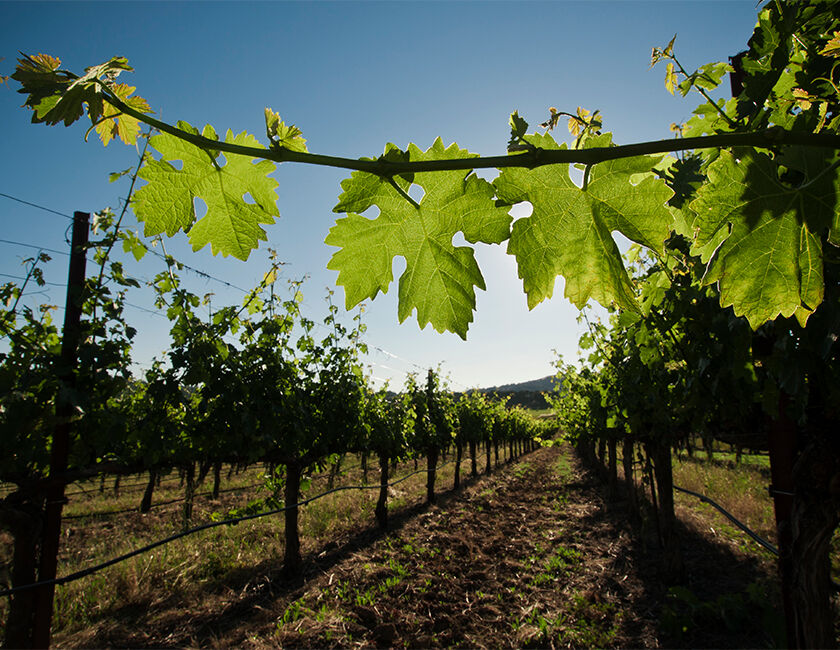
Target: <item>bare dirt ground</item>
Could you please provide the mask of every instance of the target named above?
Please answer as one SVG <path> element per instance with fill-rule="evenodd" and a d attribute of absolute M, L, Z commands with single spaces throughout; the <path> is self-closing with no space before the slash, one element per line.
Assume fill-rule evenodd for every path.
<path fill-rule="evenodd" d="M 684 516 L 682 536 L 687 578 L 675 591 L 662 581 L 657 564 L 658 547 L 652 522 L 631 527 L 623 502 L 605 503 L 601 484 L 566 447 L 538 450 L 485 476 L 469 479 L 459 492 L 443 492 L 434 506 L 418 505 L 392 514 L 388 533 L 370 528 L 346 535 L 308 555 L 304 577 L 294 581 L 282 579 L 277 559 L 226 577 L 224 583 L 208 584 L 190 607 L 163 599 L 113 612 L 114 623 L 56 640 L 63 646 L 174 647 L 192 646 L 247 647 L 765 647 L 773 643 L 769 632 L 777 620 L 771 561 L 744 553 L 710 532 L 702 521 Z"/>

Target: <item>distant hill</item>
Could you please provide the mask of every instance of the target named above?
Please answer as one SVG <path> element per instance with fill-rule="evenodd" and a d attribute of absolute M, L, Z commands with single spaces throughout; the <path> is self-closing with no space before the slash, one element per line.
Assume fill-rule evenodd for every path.
<path fill-rule="evenodd" d="M 507 398 L 507 407 L 520 406 L 537 410 L 545 409 L 549 406 L 542 393 L 551 392 L 555 389 L 555 378 L 552 374 L 542 378 L 523 382 L 478 389 L 479 392 L 494 394 L 501 398 Z"/>
<path fill-rule="evenodd" d="M 554 390 L 555 378 L 554 374 L 545 377 L 518 383 L 510 384 L 479 389 L 481 392 L 496 393 L 539 392 L 550 392 Z"/>

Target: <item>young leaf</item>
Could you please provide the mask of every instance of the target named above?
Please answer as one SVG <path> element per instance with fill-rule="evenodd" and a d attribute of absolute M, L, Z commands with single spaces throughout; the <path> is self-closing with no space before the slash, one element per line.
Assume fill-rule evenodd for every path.
<path fill-rule="evenodd" d="M 129 252 L 134 256 L 135 260 L 140 261 L 148 251 L 148 249 L 134 232 L 128 231 L 120 231 L 120 236 L 123 241 L 123 252 Z"/>
<path fill-rule="evenodd" d="M 302 131 L 293 125 L 287 126 L 280 118 L 280 116 L 269 108 L 265 108 L 265 115 L 267 134 L 273 148 L 283 148 L 289 150 L 303 153 L 307 153 L 306 141 L 302 136 Z"/>
<path fill-rule="evenodd" d="M 668 92 L 672 95 L 674 95 L 676 85 L 678 80 L 674 68 L 673 62 L 669 62 L 666 66 L 665 86 Z"/>
<path fill-rule="evenodd" d="M 138 219 L 145 222 L 144 232 L 147 236 L 165 233 L 170 236 L 181 230 L 187 233 L 193 248 L 197 250 L 210 243 L 213 254 L 232 255 L 244 261 L 266 236 L 259 224 L 271 224 L 278 215 L 276 189 L 278 182 L 266 176 L 276 168 L 273 163 L 263 160 L 255 163 L 253 159 L 226 153 L 226 164 L 222 167 L 204 150 L 167 134 L 151 137 L 150 144 L 161 153 L 161 160 L 149 159 L 138 175 L 149 183 L 136 192 L 134 209 Z M 260 147 L 256 138 L 244 132 L 234 136 L 229 129 L 224 142 L 245 146 Z M 196 222 L 195 199 L 201 199 L 207 206 L 207 214 Z M 183 168 L 179 170 L 167 161 L 183 161 Z M 178 123 L 185 130 L 198 131 L 186 123 Z M 255 203 L 244 202 L 248 193 Z M 213 132 L 205 128 L 205 136 Z"/>
<path fill-rule="evenodd" d="M 634 241 L 661 252 L 672 217 L 665 205 L 673 192 L 649 172 L 659 158 L 637 157 L 599 163 L 592 168 L 586 189 L 582 190 L 570 180 L 567 165 L 552 165 L 535 169 L 513 168 L 504 169 L 494 183 L 500 200 L 510 204 L 527 201 L 533 205 L 532 215 L 514 222 L 507 253 L 515 255 L 530 309 L 552 295 L 556 277 L 561 274 L 566 280 L 565 296 L 581 309 L 592 298 L 605 305 L 615 302 L 623 308 L 638 310 L 630 281 L 611 233 L 616 229 Z M 550 135 L 528 135 L 528 142 L 543 149 L 561 149 Z M 593 147 L 610 145 L 611 135 L 605 134 L 590 139 L 587 144 Z M 643 179 L 634 186 L 630 181 L 631 177 Z"/>
<path fill-rule="evenodd" d="M 110 104 L 104 103 L 101 119 L 94 127 L 105 147 L 114 137 L 118 137 L 126 144 L 134 144 L 140 131 L 140 123 L 136 118 L 122 113 Z M 151 109 L 145 99 L 141 97 L 131 97 L 136 88 L 125 84 L 114 84 L 109 88 L 119 99 L 132 108 L 143 113 L 152 113 Z"/>
<path fill-rule="evenodd" d="M 511 135 L 508 144 L 508 151 L 511 151 L 519 145 L 521 138 L 527 133 L 528 124 L 518 113 L 518 111 L 514 111 L 510 116 L 509 121 L 511 131 Z"/>
<path fill-rule="evenodd" d="M 33 110 L 32 122 L 53 125 L 63 121 L 66 127 L 82 117 L 86 104 L 92 121 L 95 124 L 103 114 L 103 104 L 97 80 L 101 79 L 111 85 L 122 71 L 132 70 L 125 57 L 115 57 L 104 63 L 87 68 L 85 75 L 79 77 L 59 68 L 61 60 L 44 54 L 31 56 L 25 55 L 19 59 L 13 78 L 21 84 L 20 93 L 28 95 L 24 105 Z"/>
<path fill-rule="evenodd" d="M 821 55 L 833 57 L 840 57 L 840 31 L 835 31 L 832 37 L 819 52 Z"/>
<path fill-rule="evenodd" d="M 128 168 L 117 172 L 113 172 L 109 174 L 109 182 L 112 183 L 129 174 L 133 171 L 133 168 Z"/>
<path fill-rule="evenodd" d="M 418 205 L 407 194 L 409 182 L 398 177 L 391 182 L 368 173 L 356 172 L 342 183 L 343 192 L 334 211 L 348 213 L 347 217 L 339 219 L 330 231 L 325 243 L 340 248 L 329 261 L 328 268 L 339 272 L 338 283 L 345 288 L 346 304 L 348 309 L 365 299 L 387 291 L 393 277 L 391 268 L 394 256 L 401 255 L 407 260 L 407 267 L 399 281 L 399 319 L 401 323 L 416 309 L 420 328 L 429 323 L 438 331 L 450 330 L 465 338 L 475 307 L 475 286 L 484 290 L 485 284 L 471 248 L 453 246 L 452 237 L 460 231 L 469 242 L 499 243 L 508 237 L 511 218 L 506 209 L 495 206 L 493 186 L 468 171 L 470 170 L 416 173 L 412 181 L 426 191 Z M 446 148 L 439 138 L 426 152 L 411 144 L 408 153 L 411 161 L 466 158 L 473 155 L 454 144 Z M 373 220 L 357 214 L 374 205 L 379 208 L 381 214 Z"/>

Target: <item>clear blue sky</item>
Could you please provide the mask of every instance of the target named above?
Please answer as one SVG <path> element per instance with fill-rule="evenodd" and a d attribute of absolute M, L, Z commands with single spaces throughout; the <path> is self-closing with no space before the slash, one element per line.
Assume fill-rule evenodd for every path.
<path fill-rule="evenodd" d="M 11 74 L 18 51 L 53 54 L 75 72 L 119 54 L 127 57 L 137 72 L 120 78 L 136 87 L 162 119 L 248 132 L 264 137 L 263 107 L 269 106 L 302 130 L 311 152 L 353 157 L 379 155 L 387 142 L 428 148 L 436 137 L 484 155 L 503 154 L 508 137 L 507 115 L 515 109 L 534 126 L 545 119 L 550 105 L 562 110 L 599 109 L 618 144 L 670 137 L 669 124 L 686 120 L 700 97 L 672 98 L 663 86 L 664 68 L 649 69 L 651 46 L 664 46 L 676 32 L 676 54 L 688 69 L 730 56 L 745 48 L 757 16 L 754 1 L 592 2 L 192 2 L 0 3 L 0 74 Z M 555 349 L 570 361 L 576 359 L 577 311 L 563 297 L 562 280 L 558 280 L 554 298 L 529 312 L 513 262 L 502 247 L 480 246 L 478 257 L 488 289 L 478 293 L 477 313 L 466 342 L 455 335 L 420 329 L 412 319 L 398 325 L 395 286 L 368 305 L 366 316 L 373 374 L 400 386 L 406 373 L 442 363 L 455 389 L 522 381 L 551 374 Z M 136 164 L 136 150 L 117 143 L 105 148 L 93 138 L 83 142 L 84 126 L 62 127 L 33 126 L 13 83 L 0 89 L 0 131 L 4 150 L 0 165 L 0 192 L 67 214 L 118 206 L 128 183 L 109 183 L 107 174 Z M 310 276 L 304 290 L 310 316 L 321 318 L 326 287 L 335 287 L 336 273 L 325 269 L 334 250 L 322 242 L 337 215 L 332 213 L 345 172 L 286 163 L 276 171 L 281 219 L 268 229 L 268 245 L 278 250 L 288 278 Z M 62 250 L 68 220 L 0 196 L 2 239 Z M 245 289 L 257 283 L 268 265 L 265 243 L 246 263 L 191 250 L 182 235 L 167 243 L 169 251 L 191 266 Z M 134 356 L 143 365 L 166 348 L 168 322 L 131 306 L 126 313 L 139 332 Z M 196 293 L 213 292 L 216 306 L 241 301 L 240 290 L 184 272 Z M 0 241 L 0 274 L 21 275 L 20 261 L 34 250 Z M 54 255 L 46 280 L 61 285 L 66 275 L 66 256 Z M 128 269 L 147 279 L 162 268 L 154 257 Z M 63 304 L 63 288 L 49 285 L 47 294 L 29 298 Z M 128 299 L 139 307 L 151 308 L 151 293 L 142 290 Z M 405 266 L 397 260 L 395 278 Z"/>

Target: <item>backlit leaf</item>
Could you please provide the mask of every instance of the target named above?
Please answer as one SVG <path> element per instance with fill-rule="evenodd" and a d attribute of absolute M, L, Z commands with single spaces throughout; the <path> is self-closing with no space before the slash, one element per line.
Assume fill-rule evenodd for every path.
<path fill-rule="evenodd" d="M 580 308 L 593 298 L 604 305 L 615 302 L 623 308 L 637 309 L 632 287 L 611 232 L 618 231 L 630 239 L 660 252 L 672 219 L 666 204 L 673 192 L 650 172 L 659 157 L 637 157 L 604 162 L 592 167 L 586 190 L 580 188 L 569 178 L 568 165 L 551 165 L 530 170 L 522 168 L 505 168 L 494 183 L 500 200 L 510 204 L 527 201 L 533 205 L 532 215 L 514 222 L 507 253 L 516 255 L 519 272 L 531 308 L 552 295 L 557 275 L 566 278 L 565 296 Z M 549 134 L 528 136 L 528 142 L 543 149 L 561 149 Z M 606 134 L 588 139 L 587 145 L 593 147 L 610 146 L 611 136 Z M 631 185 L 631 177 L 639 182 Z"/>
<path fill-rule="evenodd" d="M 302 131 L 293 125 L 287 126 L 280 118 L 280 116 L 269 108 L 265 108 L 265 115 L 267 134 L 272 146 L 286 149 L 303 153 L 307 153 L 306 141 L 302 136 Z"/>
<path fill-rule="evenodd" d="M 149 159 L 138 175 L 149 183 L 136 192 L 134 209 L 138 219 L 145 222 L 144 231 L 147 236 L 165 233 L 170 236 L 181 230 L 187 233 L 193 248 L 197 250 L 210 243 L 213 254 L 232 255 L 244 261 L 266 236 L 260 224 L 271 224 L 279 214 L 276 205 L 276 181 L 268 176 L 276 167 L 273 163 L 263 160 L 257 162 L 244 156 L 226 153 L 226 163 L 222 165 L 206 151 L 167 134 L 151 137 L 150 144 L 161 153 L 161 160 Z M 256 138 L 244 132 L 235 136 L 229 129 L 224 142 L 251 147 L 260 147 Z M 208 212 L 197 221 L 195 199 L 203 200 Z M 179 121 L 179 129 L 197 132 L 191 125 Z M 177 169 L 170 161 L 183 161 L 182 169 Z M 203 133 L 207 137 L 214 132 L 206 128 Z M 246 195 L 254 202 L 245 202 Z"/>
<path fill-rule="evenodd" d="M 820 55 L 835 57 L 840 57 L 840 31 L 837 31 L 823 48 L 819 52 Z"/>
<path fill-rule="evenodd" d="M 103 102 L 101 121 L 97 124 L 95 128 L 104 146 L 108 145 L 113 138 L 117 137 L 126 144 L 134 144 L 140 131 L 140 124 L 137 119 L 121 112 L 110 104 Z M 141 97 L 131 97 L 136 88 L 125 84 L 114 84 L 109 88 L 118 98 L 132 108 L 142 113 L 152 113 L 151 109 L 145 99 Z"/>
<path fill-rule="evenodd" d="M 407 195 L 409 181 L 398 177 L 393 182 L 365 172 L 354 172 L 350 178 L 342 182 L 343 192 L 334 211 L 349 213 L 335 223 L 325 241 L 330 245 L 340 247 L 328 264 L 329 269 L 339 271 L 338 284 L 344 286 L 347 308 L 387 290 L 393 278 L 392 265 L 394 257 L 401 256 L 406 260 L 406 269 L 399 280 L 399 321 L 403 321 L 415 311 L 421 329 L 430 322 L 437 331 L 452 330 L 464 339 L 475 308 L 475 288 L 485 289 L 485 284 L 471 247 L 452 245 L 454 235 L 460 231 L 468 242 L 500 243 L 508 237 L 511 218 L 506 209 L 495 206 L 492 185 L 474 175 L 470 170 L 416 173 L 412 181 L 426 192 L 416 205 Z M 430 149 L 423 151 L 412 144 L 407 151 L 411 161 L 467 158 L 474 156 L 453 144 L 446 148 L 438 138 Z M 371 219 L 358 214 L 373 206 L 379 207 L 380 215 Z M 392 144 L 385 156 L 399 156 Z"/>
<path fill-rule="evenodd" d="M 677 84 L 677 78 L 676 74 L 674 70 L 674 66 L 673 62 L 669 62 L 666 67 L 665 86 L 670 94 L 674 95 L 675 88 Z"/>
<path fill-rule="evenodd" d="M 837 206 L 840 181 L 836 172 L 816 176 L 826 163 L 824 151 L 821 166 L 816 163 L 820 150 L 793 150 L 785 162 L 815 176 L 815 181 L 801 188 L 787 186 L 779 181 L 776 163 L 766 155 L 751 151 L 741 152 L 738 159 L 726 150 L 708 169 L 708 182 L 699 189 L 697 199 L 689 205 L 695 216 L 693 226 L 697 234 L 693 250 L 709 262 L 705 278 L 706 283 L 718 282 L 722 307 L 732 306 L 736 314 L 746 316 L 753 328 L 780 315 L 787 317 L 796 314 L 802 323 L 823 300 L 823 259 L 819 233 L 827 231 L 836 238 L 840 221 Z"/>

